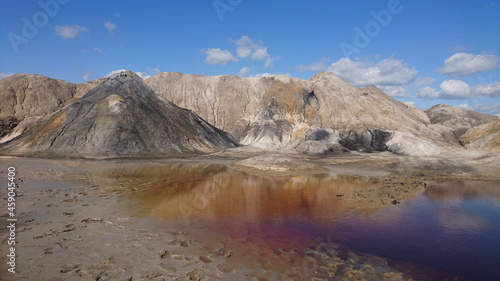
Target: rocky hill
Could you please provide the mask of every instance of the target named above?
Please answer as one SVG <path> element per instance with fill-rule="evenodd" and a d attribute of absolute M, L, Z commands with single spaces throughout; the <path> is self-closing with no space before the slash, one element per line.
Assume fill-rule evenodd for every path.
<path fill-rule="evenodd" d="M 461 136 L 460 140 L 463 145 L 468 148 L 476 149 L 493 152 L 500 152 L 500 121 L 496 121 L 488 123 L 475 127 L 468 130 Z"/>
<path fill-rule="evenodd" d="M 425 111 L 429 118 L 432 124 L 437 124 L 442 125 L 449 128 L 458 138 L 470 128 L 474 127 L 498 120 L 496 116 L 489 115 L 448 105 L 442 104 L 438 104 Z"/>
<path fill-rule="evenodd" d="M 199 117 L 192 111 L 180 108 L 168 101 L 162 99 L 138 77 L 123 72 L 111 76 L 84 96 L 60 110 L 49 119 L 22 136 L 5 144 L 3 148 L 8 154 L 34 156 L 61 157 L 100 158 L 146 156 L 167 156 L 201 152 L 211 152 L 237 146 L 237 142 L 228 134 L 212 126 Z"/>
<path fill-rule="evenodd" d="M 424 140 L 428 139 L 441 144 L 446 144 L 440 131 L 429 128 L 430 120 L 422 111 L 391 98 L 375 87 L 357 88 L 343 81 L 332 73 L 322 72 L 308 80 L 280 76 L 259 78 L 241 78 L 234 76 L 213 76 L 187 75 L 179 73 L 162 73 L 145 80 L 156 92 L 175 103 L 192 110 L 219 128 L 229 132 L 244 144 L 272 150 L 283 148 L 291 148 L 304 152 L 320 154 L 338 150 L 339 144 L 352 150 L 369 151 L 377 151 L 388 150 L 387 142 L 395 135 L 406 132 L 412 140 L 418 142 L 422 140 L 425 145 L 433 143 Z M 426 153 L 426 151 L 409 151 L 410 147 L 404 144 L 395 145 L 394 152 L 406 154 L 417 153 Z M 429 151 L 436 151 L 435 147 L 429 147 Z"/>
<path fill-rule="evenodd" d="M 38 74 L 17 74 L 0 80 L 0 99 L 3 103 L 0 107 L 0 143 L 4 142 L 20 135 L 25 131 L 32 128 L 45 117 L 64 107 L 73 101 L 83 96 L 89 91 L 101 83 L 105 79 L 100 79 L 80 84 L 75 84 L 61 80 L 52 79 Z M 6 139 L 1 139 L 10 134 Z"/>
<path fill-rule="evenodd" d="M 135 73 L 127 71 L 123 76 L 111 79 L 100 79 L 80 84 L 74 84 L 37 75 L 19 74 L 0 80 L 0 95 L 7 101 L 0 109 L 0 143 L 5 145 L 0 150 L 13 147 L 22 143 L 23 153 L 39 153 L 46 151 L 62 154 L 72 140 L 79 143 L 82 155 L 99 155 L 93 150 L 104 152 L 103 157 L 125 155 L 182 153 L 196 151 L 215 151 L 236 145 L 235 139 L 242 144 L 268 150 L 298 151 L 303 153 L 323 155 L 345 154 L 349 151 L 387 151 L 407 155 L 433 155 L 449 149 L 461 148 L 464 142 L 459 138 L 467 129 L 491 121 L 497 117 L 444 105 L 438 105 L 424 112 L 411 105 L 397 101 L 373 86 L 358 88 L 347 83 L 332 73 L 322 72 L 308 80 L 293 78 L 284 75 L 259 78 L 242 78 L 230 75 L 208 76 L 173 73 L 161 73 L 143 81 Z M 195 113 L 175 114 L 162 108 L 163 102 L 167 108 L 183 107 Z M 71 130 L 80 130 L 80 138 L 70 134 Z M 183 133 L 176 134 L 166 128 L 174 127 Z M 53 143 L 47 147 L 46 137 L 52 137 Z M 66 136 L 57 138 L 52 134 L 56 131 Z M 88 116 L 82 116 L 80 110 L 88 110 Z M 126 78 L 127 83 L 114 83 Z M 149 109 L 156 113 L 146 116 Z M 124 140 L 135 139 L 131 144 Z M 142 145 L 137 135 L 144 139 Z M 136 97 L 132 93 L 142 93 Z M 223 131 L 230 133 L 233 139 Z M 131 107 L 139 104 L 140 108 Z"/>

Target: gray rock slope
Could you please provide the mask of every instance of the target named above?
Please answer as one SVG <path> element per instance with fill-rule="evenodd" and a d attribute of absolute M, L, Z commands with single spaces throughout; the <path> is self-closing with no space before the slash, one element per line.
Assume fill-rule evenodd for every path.
<path fill-rule="evenodd" d="M 190 110 L 180 108 L 167 100 L 163 100 L 139 78 L 125 73 L 121 73 L 110 77 L 81 98 L 62 109 L 49 119 L 26 134 L 5 144 L 3 150 L 9 154 L 33 156 L 100 158 L 146 156 L 165 156 L 192 153 L 217 151 L 238 145 L 233 137 L 209 124 Z"/>

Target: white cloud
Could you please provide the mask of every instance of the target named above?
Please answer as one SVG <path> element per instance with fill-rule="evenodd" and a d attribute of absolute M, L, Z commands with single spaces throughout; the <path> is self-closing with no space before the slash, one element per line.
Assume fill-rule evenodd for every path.
<path fill-rule="evenodd" d="M 487 85 L 481 84 L 479 84 L 473 87 L 473 91 L 478 95 L 484 97 L 496 97 L 500 96 L 500 81 L 496 81 L 492 83 Z"/>
<path fill-rule="evenodd" d="M 442 97 L 455 98 L 470 98 L 471 96 L 471 91 L 470 86 L 466 83 L 462 81 L 458 80 L 445 80 L 440 86 L 441 90 L 440 94 Z"/>
<path fill-rule="evenodd" d="M 292 77 L 290 73 L 282 74 L 263 73 L 258 73 L 260 74 L 257 74 L 249 76 L 250 77 L 260 78 L 265 77 L 274 77 L 280 75 L 286 75 L 284 76 Z"/>
<path fill-rule="evenodd" d="M 429 87 L 425 87 L 417 90 L 416 95 L 422 99 L 426 100 L 431 99 L 464 99 L 483 98 L 500 97 L 500 81 L 496 81 L 487 85 L 483 84 L 478 84 L 472 87 L 466 83 L 462 81 L 458 80 L 445 80 L 440 86 L 440 91 L 437 91 Z"/>
<path fill-rule="evenodd" d="M 117 28 L 117 24 L 111 23 L 110 21 L 106 21 L 104 24 L 104 26 L 110 35 L 111 34 L 112 34 L 115 29 Z"/>
<path fill-rule="evenodd" d="M 149 67 L 146 68 L 146 72 L 134 72 L 138 75 L 144 80 L 149 78 L 157 74 L 161 73 L 161 71 L 158 66 L 153 68 Z"/>
<path fill-rule="evenodd" d="M 235 42 L 237 46 L 236 51 L 236 55 L 240 58 L 248 59 L 252 60 L 265 61 L 264 68 L 273 68 L 273 62 L 279 59 L 279 57 L 272 57 L 268 52 L 266 47 L 259 43 L 255 43 L 252 38 L 244 35 L 239 39 Z"/>
<path fill-rule="evenodd" d="M 445 60 L 443 68 L 439 69 L 439 73 L 451 77 L 463 77 L 493 69 L 499 67 L 499 57 L 495 55 L 481 54 L 477 55 L 469 53 L 456 53 L 449 58 Z"/>
<path fill-rule="evenodd" d="M 332 72 L 350 84 L 360 87 L 371 85 L 384 86 L 401 86 L 413 82 L 418 72 L 415 68 L 411 68 L 402 60 L 391 58 L 381 60 L 374 64 L 369 65 L 358 61 L 353 61 L 348 58 L 343 58 L 328 67 L 326 70 Z"/>
<path fill-rule="evenodd" d="M 479 104 L 472 105 L 466 104 L 461 104 L 457 105 L 457 107 L 465 109 L 470 110 L 481 112 L 489 114 L 496 114 L 500 113 L 500 103 L 481 103 Z"/>
<path fill-rule="evenodd" d="M 92 49 L 100 53 L 101 54 L 103 54 L 103 52 L 99 47 L 95 47 Z"/>
<path fill-rule="evenodd" d="M 149 73 L 145 72 L 134 72 L 143 79 L 146 79 L 151 77 L 151 75 Z"/>
<path fill-rule="evenodd" d="M 161 73 L 161 69 L 160 71 L 159 66 L 152 68 L 148 67 L 146 68 L 147 72 L 151 75 L 155 75 Z"/>
<path fill-rule="evenodd" d="M 87 27 L 83 26 L 76 25 L 70 26 L 66 25 L 62 26 L 56 25 L 55 27 L 55 31 L 56 35 L 61 37 L 65 39 L 73 39 L 77 37 L 78 37 L 81 32 L 90 32 L 90 31 Z"/>
<path fill-rule="evenodd" d="M 11 73 L 6 73 L 0 72 L 0 80 L 8 77 L 13 75 L 12 71 Z"/>
<path fill-rule="evenodd" d="M 327 68 L 326 63 L 325 65 L 326 60 L 321 60 L 323 61 L 315 62 L 305 65 L 301 65 L 296 68 L 296 70 L 302 72 L 311 71 L 318 72 L 325 71 Z"/>
<path fill-rule="evenodd" d="M 249 76 L 249 75 L 251 72 L 253 68 L 247 67 L 242 67 L 238 73 L 237 76 L 241 77 L 245 77 Z"/>
<path fill-rule="evenodd" d="M 420 98 L 426 100 L 432 99 L 436 99 L 438 98 L 440 93 L 433 89 L 434 88 L 427 87 L 423 87 L 425 88 L 421 88 L 416 91 L 416 95 Z"/>
<path fill-rule="evenodd" d="M 264 77 L 273 77 L 278 75 L 279 74 L 265 73 L 259 73 L 261 74 L 256 74 L 249 77 L 261 78 Z"/>
<path fill-rule="evenodd" d="M 378 88 L 388 95 L 394 98 L 408 98 L 412 97 L 412 95 L 407 89 L 402 86 L 385 86 L 379 85 Z"/>
<path fill-rule="evenodd" d="M 264 63 L 264 68 L 273 69 L 274 67 L 274 61 L 280 60 L 279 59 L 279 57 L 269 57 L 268 59 L 267 57 L 265 64 Z"/>
<path fill-rule="evenodd" d="M 222 50 L 218 48 L 211 48 L 213 49 L 208 49 L 203 52 L 207 55 L 204 62 L 208 64 L 215 64 L 226 65 L 228 62 L 233 61 L 231 62 L 236 62 L 238 61 L 229 50 Z"/>
<path fill-rule="evenodd" d="M 424 87 L 425 86 L 430 85 L 436 82 L 436 80 L 434 78 L 430 77 L 425 77 L 421 78 L 417 78 L 415 81 L 416 86 L 420 87 Z"/>
<path fill-rule="evenodd" d="M 237 46 L 236 53 L 238 57 L 247 59 L 256 60 L 264 60 L 271 56 L 267 53 L 267 47 L 265 47 L 260 44 L 254 43 L 250 37 L 246 36 L 243 36 L 235 42 Z"/>

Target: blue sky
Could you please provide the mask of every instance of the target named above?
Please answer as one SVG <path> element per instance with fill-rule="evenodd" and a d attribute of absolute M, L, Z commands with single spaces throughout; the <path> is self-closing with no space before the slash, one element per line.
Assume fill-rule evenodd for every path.
<path fill-rule="evenodd" d="M 441 102 L 493 114 L 500 114 L 500 0 L 473 1 L 457 0 L 385 0 L 303 1 L 220 0 L 194 1 L 88 1 L 66 0 L 14 1 L 0 0 L 0 78 L 17 73 L 35 73 L 76 83 L 103 77 L 115 70 L 129 69 L 147 77 L 165 71 L 207 75 L 233 74 L 244 77 L 283 74 L 308 79 L 321 71 L 331 71 L 351 84 L 361 87 L 373 84 L 398 100 L 412 102 L 423 110 Z"/>

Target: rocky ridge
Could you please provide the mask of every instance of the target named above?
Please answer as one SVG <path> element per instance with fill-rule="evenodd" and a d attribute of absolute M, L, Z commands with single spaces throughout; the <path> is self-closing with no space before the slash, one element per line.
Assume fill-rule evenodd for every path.
<path fill-rule="evenodd" d="M 460 108 L 449 105 L 443 104 L 438 104 L 425 111 L 429 118 L 432 124 L 436 124 L 441 125 L 450 129 L 454 135 L 458 138 L 463 134 L 469 129 L 473 127 L 479 126 L 491 122 L 499 120 L 494 116 Z"/>
<path fill-rule="evenodd" d="M 426 114 L 414 107 L 395 100 L 375 87 L 357 88 L 345 82 L 332 73 L 322 72 L 308 80 L 304 80 L 281 75 L 273 77 L 255 78 L 241 78 L 234 76 L 206 76 L 175 73 L 162 73 L 145 80 L 157 93 L 179 105 L 193 110 L 215 126 L 232 134 L 243 144 L 258 147 L 269 150 L 292 149 L 307 153 L 322 154 L 341 151 L 343 147 L 359 151 L 382 151 L 390 149 L 385 143 L 401 131 L 411 135 L 413 141 L 420 143 L 423 150 L 405 149 L 400 145 L 394 152 L 405 154 L 419 154 L 428 151 L 438 151 L 437 145 L 459 146 L 458 142 L 452 143 L 446 141 L 439 130 L 435 130 Z"/>
<path fill-rule="evenodd" d="M 413 106 L 393 99 L 374 86 L 358 88 L 347 83 L 332 73 L 322 72 L 307 80 L 280 75 L 275 77 L 245 78 L 230 75 L 208 76 L 164 72 L 143 81 L 152 89 L 146 91 L 168 105 L 177 105 L 192 111 L 220 130 L 228 132 L 241 144 L 271 151 L 294 151 L 316 155 L 342 155 L 352 151 L 370 152 L 377 151 L 388 151 L 404 155 L 435 155 L 447 150 L 461 149 L 464 142 L 459 138 L 468 129 L 488 122 L 498 117 L 443 105 L 438 105 L 424 112 Z M 0 80 L 0 96 L 5 96 L 8 102 L 0 111 L 0 144 L 7 143 L 32 133 L 33 129 L 62 111 L 97 86 L 105 83 L 106 79 L 100 79 L 80 84 L 74 84 L 37 75 L 19 74 Z M 126 71 L 126 75 L 143 82 L 134 72 Z"/>

